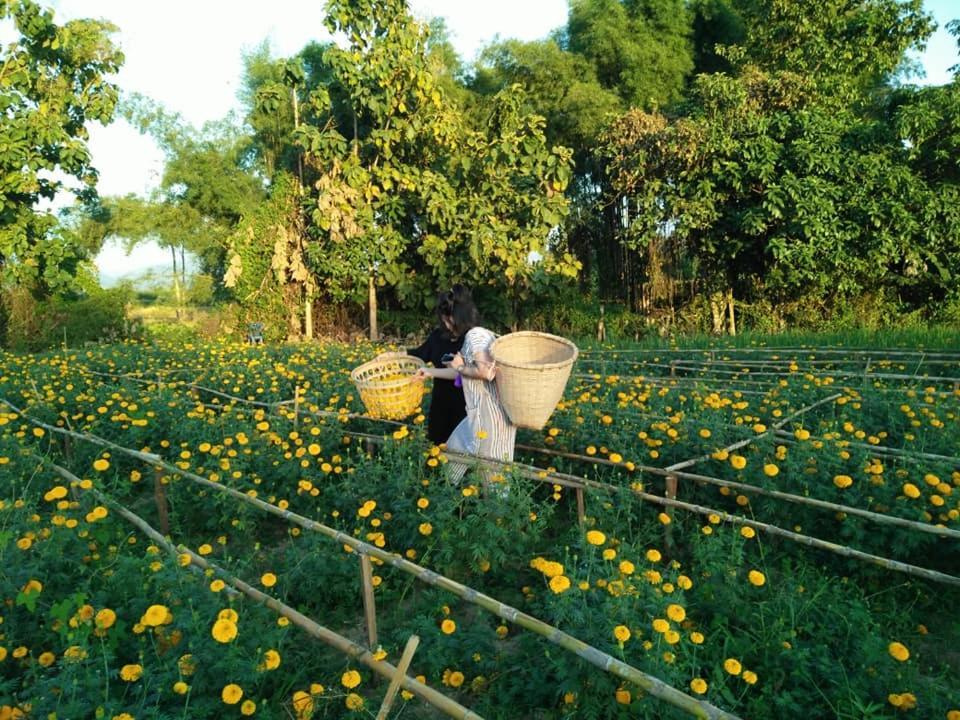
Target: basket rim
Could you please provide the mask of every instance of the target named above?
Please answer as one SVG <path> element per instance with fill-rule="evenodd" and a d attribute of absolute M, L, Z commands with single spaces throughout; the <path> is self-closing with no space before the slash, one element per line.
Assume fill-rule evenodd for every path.
<path fill-rule="evenodd" d="M 537 331 L 519 331 L 501 336 L 495 339 L 490 348 L 490 352 L 498 366 L 504 366 L 521 369 L 542 370 L 561 368 L 571 365 L 578 359 L 579 349 L 573 342 L 564 337 Z M 573 352 L 572 357 L 562 361 L 553 363 L 546 363 L 512 362 L 496 358 L 496 350 L 497 344 L 506 339 L 517 336 L 536 337 L 546 338 L 572 348 Z"/>
<path fill-rule="evenodd" d="M 395 362 L 399 359 L 410 360 L 414 362 L 418 369 L 426 366 L 425 362 L 418 357 L 410 355 L 396 355 L 390 358 L 378 359 L 375 358 L 362 364 L 351 371 L 350 377 L 352 382 L 356 383 L 366 382 L 366 380 L 361 380 L 358 376 L 361 372 L 371 368 L 380 366 L 392 361 Z"/>

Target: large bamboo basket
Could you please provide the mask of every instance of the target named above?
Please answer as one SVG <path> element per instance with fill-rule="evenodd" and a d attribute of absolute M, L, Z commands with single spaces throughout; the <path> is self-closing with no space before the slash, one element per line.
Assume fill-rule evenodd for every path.
<path fill-rule="evenodd" d="M 497 368 L 496 380 L 500 399 L 512 423 L 517 426 L 537 430 L 542 429 L 562 397 L 573 365 L 578 356 L 578 349 L 570 340 L 541 332 L 523 331 L 505 335 L 496 339 L 491 346 L 490 351 Z"/>
<path fill-rule="evenodd" d="M 426 366 L 422 360 L 414 356 L 399 354 L 391 354 L 368 362 L 354 369 L 351 373 L 351 379 L 356 386 L 369 415 L 381 419 L 399 420 L 409 416 L 421 405 L 425 383 L 413 381 L 413 377 L 417 370 Z"/>

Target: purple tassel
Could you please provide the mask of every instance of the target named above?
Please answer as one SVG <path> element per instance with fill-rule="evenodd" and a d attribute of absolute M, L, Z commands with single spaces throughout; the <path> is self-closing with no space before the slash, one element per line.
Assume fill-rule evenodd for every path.
<path fill-rule="evenodd" d="M 458 388 L 462 388 L 462 375 L 458 374 L 457 375 L 454 381 L 454 386 Z"/>

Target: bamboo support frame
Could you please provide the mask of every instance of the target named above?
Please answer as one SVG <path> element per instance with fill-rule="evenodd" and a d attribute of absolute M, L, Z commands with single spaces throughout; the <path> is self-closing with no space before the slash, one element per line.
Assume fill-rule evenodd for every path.
<path fill-rule="evenodd" d="M 368 643 L 368 648 L 372 651 L 376 650 L 378 645 L 378 638 L 376 612 L 376 607 L 372 577 L 372 567 L 369 555 L 360 552 L 361 589 Z"/>
<path fill-rule="evenodd" d="M 149 537 L 174 557 L 186 552 L 191 558 L 190 566 L 202 571 L 210 569 L 236 591 L 267 607 L 290 621 L 315 638 L 340 651 L 406 690 L 413 693 L 448 716 L 462 720 L 484 720 L 481 716 L 426 685 L 408 676 L 388 662 L 376 660 L 371 651 L 324 627 L 278 600 L 258 590 L 184 546 L 175 546 L 144 520 L 117 502 L 93 488 L 93 494 Z M 61 475 L 77 482 L 81 480 L 65 469 L 51 463 L 51 467 Z"/>
<path fill-rule="evenodd" d="M 158 470 L 154 470 L 154 497 L 161 531 L 164 535 L 168 535 L 170 531 L 169 522 L 169 505 L 167 500 L 165 487 L 162 477 L 162 473 Z"/>
<path fill-rule="evenodd" d="M 736 717 L 705 701 L 700 701 L 604 652 L 585 643 L 560 629 L 442 575 L 327 526 L 243 493 L 171 465 L 155 454 L 129 449 L 93 435 L 77 433 L 44 423 L 28 416 L 7 400 L 0 398 L 1 402 L 32 423 L 58 433 L 69 434 L 77 438 L 168 469 L 198 484 L 225 494 L 308 529 L 318 532 L 361 553 L 365 553 L 414 576 L 422 582 L 445 590 L 494 614 L 541 636 L 603 670 L 634 684 L 647 693 L 703 720 L 740 720 Z M 265 598 L 264 604 L 274 609 L 283 604 L 238 581 L 236 588 L 246 594 L 255 593 L 254 598 Z M 305 629 L 315 623 L 285 606 L 291 620 Z M 351 646 L 363 655 L 357 658 L 373 669 L 370 653 L 351 642 Z M 376 670 L 390 679 L 396 670 L 386 662 L 381 664 L 389 666 L 389 674 Z M 416 682 L 408 679 L 403 682 L 406 689 L 416 692 L 407 684 Z M 309 625 L 302 625 L 294 616 L 301 618 Z M 576 487 L 565 479 L 567 486 Z M 353 657 L 353 651 L 343 651 Z"/>

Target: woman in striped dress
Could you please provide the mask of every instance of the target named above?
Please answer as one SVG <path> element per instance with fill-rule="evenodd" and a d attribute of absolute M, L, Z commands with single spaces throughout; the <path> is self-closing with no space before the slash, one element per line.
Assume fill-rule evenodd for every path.
<path fill-rule="evenodd" d="M 513 460 L 516 431 L 501 404 L 495 380 L 496 370 L 490 350 L 495 334 L 477 324 L 477 311 L 468 290 L 457 284 L 448 295 L 452 302 L 453 331 L 464 336 L 463 347 L 443 369 L 425 368 L 420 371 L 420 376 L 441 379 L 455 379 L 458 375 L 462 380 L 467 415 L 457 426 L 445 444 L 449 451 L 508 462 Z M 460 463 L 450 463 L 447 468 L 450 479 L 455 483 L 460 482 L 469 466 Z M 490 481 L 495 477 L 502 477 L 502 473 L 484 472 L 482 476 Z"/>

